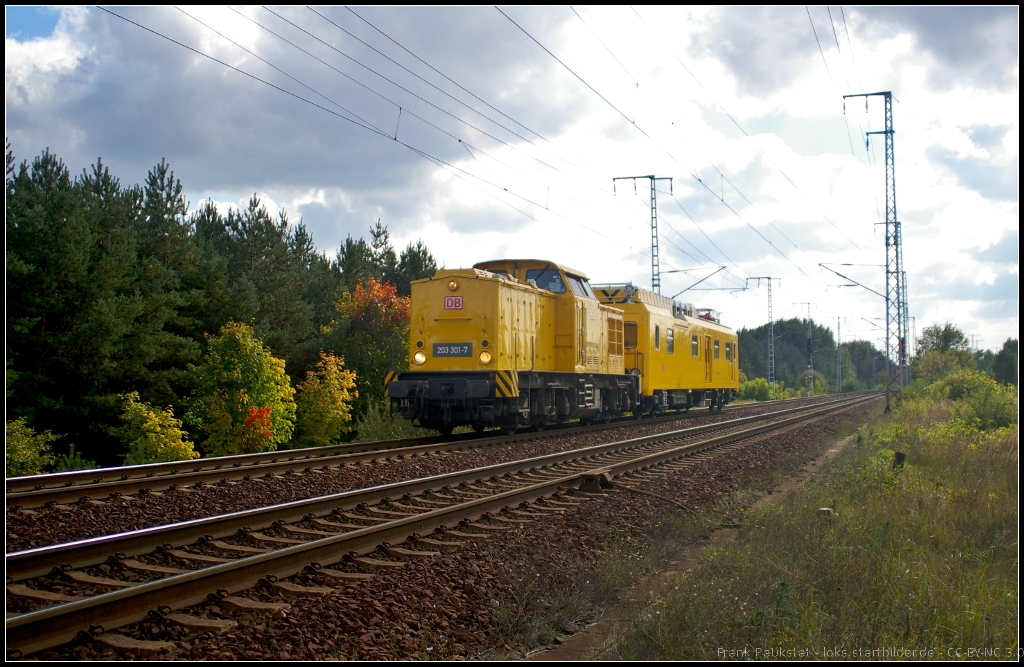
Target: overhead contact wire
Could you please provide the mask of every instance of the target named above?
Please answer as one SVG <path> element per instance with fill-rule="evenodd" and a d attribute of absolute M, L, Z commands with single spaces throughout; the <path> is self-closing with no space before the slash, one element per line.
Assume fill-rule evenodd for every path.
<path fill-rule="evenodd" d="M 345 112 L 351 114 L 356 120 L 347 117 L 301 96 L 278 86 L 187 45 L 118 14 L 102 6 L 97 6 L 97 8 L 120 19 L 201 56 L 224 66 L 254 80 L 269 86 L 283 93 L 320 109 L 335 116 L 385 137 L 391 138 L 385 131 L 381 130 L 355 113 L 342 107 Z"/>

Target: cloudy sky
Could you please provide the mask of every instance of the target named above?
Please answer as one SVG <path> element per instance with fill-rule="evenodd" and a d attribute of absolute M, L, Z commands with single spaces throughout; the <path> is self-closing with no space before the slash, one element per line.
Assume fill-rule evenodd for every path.
<path fill-rule="evenodd" d="M 123 19 L 99 8 L 6 8 L 6 134 L 17 159 L 30 159 L 49 146 L 76 174 L 100 157 L 124 183 L 141 182 L 151 167 L 165 157 L 185 186 L 193 210 L 205 199 L 236 207 L 252 196 L 306 224 L 321 250 L 332 255 L 346 235 L 361 236 L 380 218 L 399 248 L 421 237 L 444 265 L 455 268 L 498 257 L 541 257 L 580 269 L 596 281 L 651 285 L 650 181 L 612 181 L 617 176 L 656 175 L 663 294 L 672 296 L 705 279 L 678 298 L 723 311 L 723 322 L 738 328 L 767 322 L 767 285 L 750 277 L 774 276 L 774 317 L 807 317 L 834 327 L 840 316 L 843 337 L 881 341 L 883 299 L 818 266 L 824 262 L 878 292 L 884 292 L 885 144 L 875 135 L 865 150 L 865 132 L 884 129 L 882 97 L 842 99 L 843 94 L 893 91 L 898 216 L 902 223 L 910 312 L 918 328 L 951 320 L 988 349 L 1019 333 L 1019 44 L 1017 8 L 563 8 L 109 8 Z"/>

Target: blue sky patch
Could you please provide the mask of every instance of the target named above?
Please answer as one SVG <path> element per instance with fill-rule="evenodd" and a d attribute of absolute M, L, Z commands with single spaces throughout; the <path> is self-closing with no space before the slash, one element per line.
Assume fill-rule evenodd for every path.
<path fill-rule="evenodd" d="M 6 6 L 5 11 L 5 34 L 6 38 L 23 42 L 40 37 L 49 37 L 53 32 L 60 17 L 60 12 L 56 9 L 43 6 Z"/>

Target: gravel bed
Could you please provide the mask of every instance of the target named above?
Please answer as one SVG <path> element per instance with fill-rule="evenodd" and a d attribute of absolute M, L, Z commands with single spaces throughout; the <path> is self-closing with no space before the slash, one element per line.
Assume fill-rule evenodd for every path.
<path fill-rule="evenodd" d="M 487 657 L 523 658 L 535 645 L 509 643 L 504 633 L 509 617 L 554 617 L 549 593 L 580 587 L 607 550 L 643 553 L 660 519 L 679 510 L 669 501 L 617 490 L 562 513 L 480 540 L 470 540 L 460 549 L 410 563 L 405 569 L 378 574 L 373 580 L 337 587 L 324 598 L 286 600 L 292 607 L 264 616 L 240 615 L 237 627 L 223 634 L 191 633 L 160 620 L 147 620 L 117 631 L 138 638 L 171 642 L 173 649 L 146 656 L 104 648 L 94 641 L 82 640 L 38 654 L 41 660 L 149 658 L 154 659 L 279 660 L 344 659 L 459 659 Z M 865 415 L 871 408 L 865 406 L 778 434 L 767 436 L 743 448 L 648 482 L 636 482 L 631 485 L 693 507 L 705 506 L 731 491 L 740 477 L 747 479 L 815 440 L 835 433 L 847 422 Z M 191 609 L 193 615 L 222 618 L 225 611 L 212 601 Z M 258 586 L 241 594 L 257 600 L 281 601 Z M 324 585 L 323 575 L 293 577 L 293 583 Z M 590 619 L 582 618 L 560 625 L 562 632 L 571 633 Z M 633 578 L 643 575 L 639 567 Z"/>
<path fill-rule="evenodd" d="M 11 552 L 255 508 L 275 504 L 527 458 L 726 420 L 737 416 L 729 413 L 715 413 L 668 422 L 652 423 L 634 422 L 622 427 L 590 434 L 547 438 L 533 442 L 493 446 L 486 449 L 400 459 L 395 454 L 389 462 L 383 458 L 355 466 L 287 475 L 284 479 L 256 477 L 251 481 L 209 485 L 159 493 L 138 494 L 102 501 L 96 500 L 6 513 L 6 550 Z M 777 410 L 778 406 L 760 406 L 762 412 Z"/>

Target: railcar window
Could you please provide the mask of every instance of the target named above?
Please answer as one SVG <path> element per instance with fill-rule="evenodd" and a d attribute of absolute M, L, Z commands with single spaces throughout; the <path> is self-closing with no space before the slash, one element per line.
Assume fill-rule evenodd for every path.
<path fill-rule="evenodd" d="M 674 354 L 674 328 L 666 328 L 666 350 L 668 354 Z"/>
<path fill-rule="evenodd" d="M 692 334 L 691 339 L 692 353 L 692 357 L 699 357 L 699 336 L 696 334 Z"/>
<path fill-rule="evenodd" d="M 660 326 L 656 324 L 654 331 L 654 347 L 656 350 L 660 350 Z"/>
<path fill-rule="evenodd" d="M 526 280 L 540 288 L 556 293 L 561 294 L 565 292 L 566 288 L 561 276 L 556 269 L 529 269 L 526 273 Z"/>
<path fill-rule="evenodd" d="M 717 360 L 719 359 L 719 339 L 714 339 L 714 359 Z"/>
<path fill-rule="evenodd" d="M 627 349 L 636 349 L 638 337 L 637 332 L 637 323 L 632 321 L 624 321 L 624 347 Z"/>

